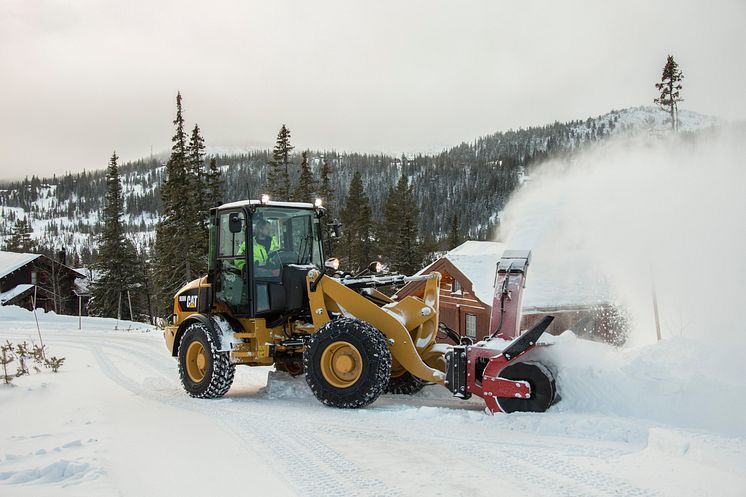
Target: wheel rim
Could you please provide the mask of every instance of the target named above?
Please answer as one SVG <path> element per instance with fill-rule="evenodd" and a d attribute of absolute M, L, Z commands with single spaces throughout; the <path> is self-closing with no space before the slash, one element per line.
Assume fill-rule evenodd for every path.
<path fill-rule="evenodd" d="M 198 383 L 204 379 L 207 366 L 207 355 L 205 349 L 201 343 L 197 341 L 193 341 L 189 346 L 186 353 L 186 368 L 188 376 L 193 382 Z"/>
<path fill-rule="evenodd" d="M 323 351 L 321 358 L 321 372 L 327 382 L 333 386 L 339 388 L 347 388 L 353 385 L 360 379 L 363 369 L 363 364 L 362 357 L 359 351 L 355 346 L 348 342 L 340 341 L 332 344 Z"/>

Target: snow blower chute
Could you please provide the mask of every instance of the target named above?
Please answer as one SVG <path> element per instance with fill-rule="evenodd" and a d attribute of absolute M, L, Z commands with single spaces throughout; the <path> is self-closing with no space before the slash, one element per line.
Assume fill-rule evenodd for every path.
<path fill-rule="evenodd" d="M 504 252 L 497 266 L 494 297 L 490 322 L 490 335 L 476 344 L 467 343 L 456 346 L 446 353 L 447 374 L 445 385 L 456 397 L 469 398 L 472 394 L 483 398 L 490 413 L 524 411 L 543 412 L 554 403 L 557 398 L 554 375 L 548 366 L 537 361 L 526 361 L 524 355 L 536 347 L 537 342 L 554 318 L 548 315 L 522 335 L 520 331 L 522 296 L 531 255 L 529 251 L 508 250 Z"/>

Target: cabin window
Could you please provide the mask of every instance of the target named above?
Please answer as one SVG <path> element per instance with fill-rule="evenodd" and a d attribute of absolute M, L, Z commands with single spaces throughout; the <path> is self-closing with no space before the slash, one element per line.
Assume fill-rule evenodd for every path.
<path fill-rule="evenodd" d="M 472 338 L 476 338 L 476 326 L 477 320 L 476 315 L 467 313 L 465 316 L 465 322 L 466 336 Z"/>
<path fill-rule="evenodd" d="M 462 288 L 460 282 L 454 278 L 452 286 L 452 293 L 457 294 L 461 294 L 462 292 Z"/>

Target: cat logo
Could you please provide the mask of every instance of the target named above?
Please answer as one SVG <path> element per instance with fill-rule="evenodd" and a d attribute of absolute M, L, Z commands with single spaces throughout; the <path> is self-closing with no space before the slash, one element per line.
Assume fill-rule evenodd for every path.
<path fill-rule="evenodd" d="M 197 295 L 189 295 L 188 297 L 187 295 L 186 307 L 192 309 L 193 309 L 197 307 L 197 303 L 198 297 Z"/>

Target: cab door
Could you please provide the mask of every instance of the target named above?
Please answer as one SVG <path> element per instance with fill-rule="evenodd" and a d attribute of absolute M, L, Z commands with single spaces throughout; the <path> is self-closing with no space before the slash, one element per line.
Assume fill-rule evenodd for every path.
<path fill-rule="evenodd" d="M 246 214 L 242 209 L 220 211 L 218 222 L 218 244 L 216 258 L 216 299 L 224 303 L 230 308 L 234 315 L 241 316 L 247 316 L 252 313 L 248 282 L 249 278 L 248 253 L 248 235 Z"/>

